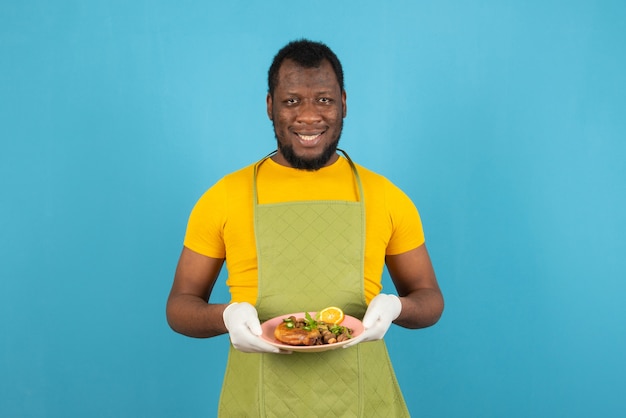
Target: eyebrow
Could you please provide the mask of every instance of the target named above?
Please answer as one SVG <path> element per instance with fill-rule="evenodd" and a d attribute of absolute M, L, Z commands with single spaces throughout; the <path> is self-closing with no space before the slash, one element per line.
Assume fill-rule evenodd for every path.
<path fill-rule="evenodd" d="M 314 93 L 317 95 L 329 95 L 333 94 L 332 90 L 321 90 Z M 291 91 L 287 91 L 283 94 L 290 95 L 300 95 L 300 93 L 299 92 Z"/>

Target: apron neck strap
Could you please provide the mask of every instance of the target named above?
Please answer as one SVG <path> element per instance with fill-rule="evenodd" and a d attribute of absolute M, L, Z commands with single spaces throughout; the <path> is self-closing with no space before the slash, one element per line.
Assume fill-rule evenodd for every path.
<path fill-rule="evenodd" d="M 364 194 L 362 185 L 360 177 L 355 165 L 347 153 L 343 149 L 337 148 L 337 151 L 341 152 L 348 162 L 355 176 L 356 181 L 358 188 L 358 192 L 357 201 L 362 202 Z M 274 150 L 257 162 L 254 167 L 253 174 L 253 200 L 255 204 L 259 204 L 258 203 L 257 178 L 258 172 L 260 166 L 263 162 L 277 153 L 277 150 Z"/>

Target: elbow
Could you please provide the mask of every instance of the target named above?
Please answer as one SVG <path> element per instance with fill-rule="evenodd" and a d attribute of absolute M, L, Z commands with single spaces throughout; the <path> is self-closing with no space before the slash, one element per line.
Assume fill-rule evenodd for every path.
<path fill-rule="evenodd" d="M 431 302 L 431 306 L 426 316 L 425 314 L 427 320 L 424 327 L 429 327 L 435 325 L 440 319 L 443 314 L 444 308 L 445 308 L 445 304 L 443 296 L 440 291 L 434 296 L 432 297 Z"/>
<path fill-rule="evenodd" d="M 433 311 L 434 311 L 433 314 L 430 326 L 434 325 L 440 320 L 445 308 L 445 304 L 443 296 L 439 293 L 439 297 L 435 304 Z"/>
<path fill-rule="evenodd" d="M 436 324 L 440 319 L 443 313 L 445 305 L 442 294 L 438 291 L 426 291 L 422 290 L 419 297 L 409 304 L 406 314 L 402 313 L 402 319 L 395 322 L 399 325 L 409 329 L 420 329 L 430 327 Z"/>
<path fill-rule="evenodd" d="M 179 325 L 177 310 L 175 304 L 172 297 L 169 297 L 167 301 L 165 309 L 165 313 L 166 321 L 168 325 L 174 332 L 181 333 L 181 329 Z"/>

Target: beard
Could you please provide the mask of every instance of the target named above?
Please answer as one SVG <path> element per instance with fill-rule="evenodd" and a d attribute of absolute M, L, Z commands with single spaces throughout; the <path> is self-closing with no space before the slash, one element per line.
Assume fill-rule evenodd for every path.
<path fill-rule="evenodd" d="M 341 134 L 343 124 L 341 124 L 337 138 L 326 146 L 321 154 L 316 157 L 309 158 L 298 156 L 294 151 L 293 146 L 283 143 L 274 129 L 278 148 L 282 155 L 293 168 L 310 171 L 316 171 L 325 166 L 336 152 Z"/>

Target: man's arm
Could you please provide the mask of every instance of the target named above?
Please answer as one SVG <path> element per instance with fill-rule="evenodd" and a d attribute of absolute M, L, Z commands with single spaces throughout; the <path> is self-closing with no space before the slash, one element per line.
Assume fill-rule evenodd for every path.
<path fill-rule="evenodd" d="M 169 325 L 175 331 L 191 337 L 204 338 L 220 335 L 227 332 L 222 315 L 227 304 L 209 304 L 208 301 L 214 285 L 222 267 L 224 260 L 205 256 L 184 247 L 182 251 L 176 271 L 173 284 L 167 301 L 166 314 Z"/>
<path fill-rule="evenodd" d="M 443 297 L 436 279 L 435 273 L 425 244 L 401 254 L 386 256 L 386 262 L 387 268 L 394 283 L 402 304 L 402 310 L 398 318 L 393 323 L 408 328 L 424 328 L 435 324 L 439 319 L 443 311 L 444 305 Z"/>

